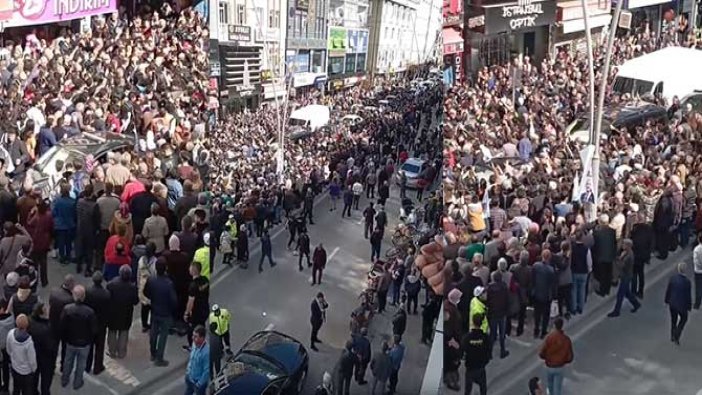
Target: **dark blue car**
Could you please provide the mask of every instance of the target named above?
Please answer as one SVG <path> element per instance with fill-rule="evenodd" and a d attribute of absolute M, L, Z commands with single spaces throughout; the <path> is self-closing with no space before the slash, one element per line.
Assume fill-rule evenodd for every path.
<path fill-rule="evenodd" d="M 212 382 L 212 392 L 216 395 L 281 395 L 298 394 L 302 392 L 307 375 L 309 361 L 308 352 L 300 342 L 291 337 L 276 331 L 261 331 L 252 336 L 244 345 L 237 354 L 227 361 L 222 370 Z"/>

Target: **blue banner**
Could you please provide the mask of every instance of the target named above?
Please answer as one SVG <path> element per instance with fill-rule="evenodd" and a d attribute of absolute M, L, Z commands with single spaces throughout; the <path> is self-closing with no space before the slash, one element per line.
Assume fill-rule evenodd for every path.
<path fill-rule="evenodd" d="M 347 33 L 348 46 L 347 47 L 347 53 L 357 53 L 362 52 L 358 50 L 360 49 L 358 45 L 359 43 L 359 35 L 360 31 L 356 30 L 348 30 Z"/>
<path fill-rule="evenodd" d="M 356 52 L 359 53 L 366 53 L 368 52 L 368 48 L 369 32 L 366 30 L 360 30 L 362 31 L 357 31 L 358 36 L 357 38 L 358 48 Z"/>

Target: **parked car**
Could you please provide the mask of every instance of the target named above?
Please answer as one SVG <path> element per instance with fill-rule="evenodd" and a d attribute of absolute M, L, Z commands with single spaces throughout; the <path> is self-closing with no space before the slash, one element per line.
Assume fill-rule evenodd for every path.
<path fill-rule="evenodd" d="M 601 138 L 608 138 L 612 132 L 624 128 L 631 129 L 644 124 L 648 121 L 661 121 L 667 119 L 667 112 L 666 108 L 644 101 L 637 101 L 606 108 L 605 107 L 602 123 L 601 134 Z M 590 139 L 589 132 L 589 113 L 582 114 L 566 128 L 566 135 L 571 140 L 575 140 L 585 143 L 589 143 Z"/>
<path fill-rule="evenodd" d="M 226 362 L 221 371 L 214 379 L 211 385 L 211 392 L 215 395 L 296 395 L 302 393 L 306 381 L 309 364 L 308 351 L 300 342 L 293 338 L 277 331 L 270 330 L 258 332 L 251 337 L 237 353 Z"/>
<path fill-rule="evenodd" d="M 695 90 L 694 92 L 688 95 L 681 99 L 680 103 L 680 107 L 685 110 L 687 105 L 689 104 L 691 108 L 690 110 L 696 112 L 702 112 L 702 90 Z"/>
<path fill-rule="evenodd" d="M 399 185 L 401 181 L 401 175 L 404 173 L 407 179 L 407 183 L 406 184 L 407 188 L 417 188 L 418 183 L 420 176 L 428 166 L 427 162 L 421 159 L 417 158 L 409 158 L 401 165 L 396 174 L 396 181 Z"/>
<path fill-rule="evenodd" d="M 41 156 L 27 174 L 32 177 L 34 186 L 41 189 L 43 198 L 49 198 L 55 192 L 65 170 L 66 164 L 73 163 L 77 161 L 84 162 L 87 155 L 92 155 L 94 160 L 104 163 L 109 152 L 118 152 L 134 146 L 134 137 L 107 132 L 104 136 L 88 133 L 62 139 L 59 143 Z"/>

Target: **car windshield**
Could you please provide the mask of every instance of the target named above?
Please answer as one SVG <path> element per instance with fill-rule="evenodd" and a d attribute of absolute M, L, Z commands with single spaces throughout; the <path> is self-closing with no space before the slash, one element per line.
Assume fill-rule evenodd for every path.
<path fill-rule="evenodd" d="M 407 163 L 406 163 L 402 166 L 402 170 L 408 173 L 412 173 L 417 174 L 420 172 L 420 168 L 418 165 Z"/>
<path fill-rule="evenodd" d="M 83 160 L 83 155 L 75 151 L 69 150 L 64 147 L 58 146 L 54 146 L 39 159 L 35 165 L 35 170 L 45 175 L 57 173 L 62 171 L 66 163 L 73 163 L 76 159 Z M 56 168 L 59 161 L 61 165 L 60 169 Z"/>
<path fill-rule="evenodd" d="M 237 367 L 240 373 L 238 375 L 242 375 L 246 372 L 251 372 L 265 376 L 270 380 L 274 380 L 284 376 L 285 372 L 276 365 L 263 357 L 252 352 L 244 352 L 237 355 L 233 365 Z M 232 374 L 236 376 L 237 374 Z"/>
<path fill-rule="evenodd" d="M 291 118 L 290 118 L 288 122 L 290 126 L 305 126 L 308 124 L 308 120 L 303 119 Z"/>

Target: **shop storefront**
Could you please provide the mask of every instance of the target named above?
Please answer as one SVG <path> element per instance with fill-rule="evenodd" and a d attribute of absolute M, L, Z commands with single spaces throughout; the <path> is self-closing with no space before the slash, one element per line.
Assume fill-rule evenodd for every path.
<path fill-rule="evenodd" d="M 572 53 L 584 51 L 586 47 L 584 15 L 581 0 L 570 0 L 568 1 L 562 1 L 557 3 L 557 22 L 553 30 L 553 53 L 564 50 L 568 51 Z M 611 14 L 611 3 L 607 1 L 595 0 L 588 0 L 587 4 L 589 19 L 589 26 L 591 30 L 593 42 L 597 42 L 604 37 L 600 37 L 604 27 L 610 25 L 612 17 Z"/>
<path fill-rule="evenodd" d="M 65 0 L 43 0 L 38 2 L 24 1 L 14 1 L 6 2 L 0 5 L 2 36 L 3 41 L 23 42 L 28 34 L 33 34 L 40 40 L 44 39 L 50 40 L 58 36 L 63 29 L 67 28 L 73 31 L 79 31 L 90 30 L 91 17 L 118 12 L 118 0 L 99 0 L 84 3 Z"/>
<path fill-rule="evenodd" d="M 294 96 L 306 95 L 316 89 L 323 92 L 327 81 L 327 75 L 323 73 L 304 72 L 294 74 L 293 78 L 291 95 Z"/>
<path fill-rule="evenodd" d="M 631 29 L 636 29 L 641 28 L 647 24 L 651 32 L 656 35 L 660 33 L 664 14 L 668 9 L 675 8 L 675 4 L 669 0 L 624 0 L 623 7 L 632 13 Z"/>
<path fill-rule="evenodd" d="M 520 55 L 529 56 L 534 62 L 538 63 L 548 55 L 550 36 L 550 25 L 556 21 L 556 2 L 552 0 L 520 0 L 516 2 L 508 2 L 484 3 L 480 5 L 472 5 L 466 8 L 464 26 L 469 30 L 464 50 L 470 52 L 469 61 L 471 70 L 475 70 L 480 67 L 509 62 L 514 57 Z"/>
<path fill-rule="evenodd" d="M 369 34 L 368 30 L 352 29 L 348 29 L 344 27 L 334 26 L 329 28 L 327 52 L 328 56 L 327 63 L 327 72 L 329 79 L 327 88 L 330 90 L 336 90 L 355 85 L 363 78 L 365 78 L 368 46 Z M 341 81 L 340 85 L 336 81 Z"/>
<path fill-rule="evenodd" d="M 251 44 L 251 27 L 243 25 L 228 25 L 227 41 L 219 41 L 220 94 L 222 104 L 237 111 L 243 108 L 255 109 L 262 101 L 261 76 L 261 52 L 262 46 Z"/>
<path fill-rule="evenodd" d="M 454 83 L 462 81 L 463 70 L 462 69 L 462 64 L 464 53 L 464 43 L 460 26 L 454 27 L 444 27 L 442 31 L 443 39 L 444 80 L 447 85 L 453 85 Z"/>

